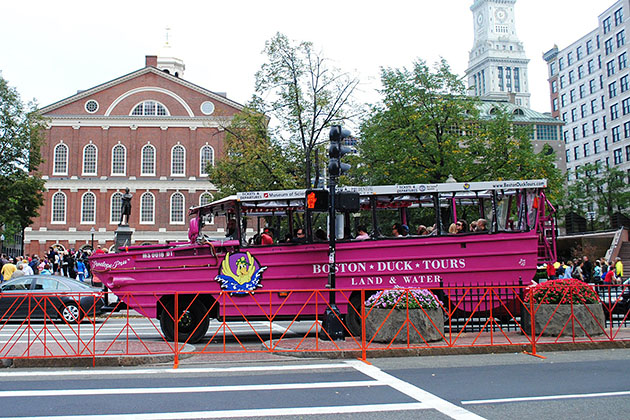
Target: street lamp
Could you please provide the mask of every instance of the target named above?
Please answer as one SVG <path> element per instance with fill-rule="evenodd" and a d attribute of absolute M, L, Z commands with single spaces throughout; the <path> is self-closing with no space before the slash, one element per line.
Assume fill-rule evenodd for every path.
<path fill-rule="evenodd" d="M 91 234 L 91 243 L 92 251 L 94 251 L 94 238 L 95 230 L 93 226 L 92 226 L 90 230 Z"/>
<path fill-rule="evenodd" d="M 595 214 L 595 212 L 593 211 L 588 211 L 587 214 L 589 216 L 591 228 L 591 231 L 594 231 L 593 225 Z"/>

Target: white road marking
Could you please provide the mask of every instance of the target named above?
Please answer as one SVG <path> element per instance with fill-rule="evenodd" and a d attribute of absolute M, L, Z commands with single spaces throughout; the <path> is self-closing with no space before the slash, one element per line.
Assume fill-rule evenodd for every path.
<path fill-rule="evenodd" d="M 598 393 L 576 394 L 552 395 L 547 396 L 525 397 L 519 397 L 495 399 L 477 400 L 462 401 L 461 403 L 465 405 L 493 404 L 498 403 L 507 403 L 518 402 L 537 401 L 566 399 L 595 398 L 608 397 L 625 396 L 630 395 L 630 391 L 621 391 L 617 392 L 608 392 Z"/>
<path fill-rule="evenodd" d="M 360 361 L 348 361 L 347 363 L 360 372 L 372 378 L 384 383 L 400 392 L 425 404 L 430 408 L 434 409 L 454 419 L 473 419 L 478 420 L 483 418 L 465 409 L 440 398 L 407 382 L 386 373 L 374 366 L 366 364 Z"/>
<path fill-rule="evenodd" d="M 176 369 L 168 368 L 159 369 L 155 368 L 137 369 L 95 369 L 72 371 L 65 370 L 61 371 L 30 371 L 22 372 L 18 371 L 6 372 L 0 371 L 0 377 L 35 377 L 42 376 L 46 377 L 55 376 L 101 376 L 108 375 L 112 376 L 119 375 L 144 375 L 167 374 L 172 375 L 196 373 L 221 373 L 244 372 L 289 371 L 352 368 L 347 363 L 334 363 L 331 364 L 281 365 L 259 366 L 239 366 L 223 368 L 180 368 Z"/>
<path fill-rule="evenodd" d="M 418 403 L 401 403 L 399 404 L 377 404 L 371 405 L 316 407 L 276 408 L 266 409 L 254 409 L 232 410 L 187 412 L 160 413 L 118 414 L 63 416 L 19 417 L 2 417 L 2 419 L 9 420 L 118 420 L 132 419 L 137 420 L 151 420 L 192 419 L 249 417 L 280 416 L 288 416 L 355 413 L 394 411 L 422 410 L 430 408 L 426 404 Z"/>
<path fill-rule="evenodd" d="M 38 397 L 61 396 L 92 396 L 96 393 L 99 395 L 121 395 L 144 394 L 168 394 L 222 392 L 260 391 L 277 390 L 314 389 L 381 386 L 385 386 L 385 384 L 375 380 L 372 381 L 353 381 L 331 382 L 301 383 L 262 384 L 246 385 L 206 386 L 182 387 L 135 388 L 62 389 L 42 390 L 30 390 L 0 391 L 0 398 L 15 397 Z"/>

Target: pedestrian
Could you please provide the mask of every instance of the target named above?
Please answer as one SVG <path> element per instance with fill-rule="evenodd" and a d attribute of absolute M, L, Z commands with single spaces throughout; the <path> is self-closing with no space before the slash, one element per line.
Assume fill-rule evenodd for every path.
<path fill-rule="evenodd" d="M 34 254 L 29 264 L 34 274 L 39 274 L 39 268 L 40 262 L 39 258 L 37 254 Z"/>
<path fill-rule="evenodd" d="M 17 269 L 16 265 L 14 264 L 12 259 L 9 259 L 7 263 L 3 264 L 2 268 L 0 272 L 4 281 L 6 281 L 10 280 L 13 274 Z"/>
<path fill-rule="evenodd" d="M 620 257 L 617 257 L 616 260 L 615 267 L 616 275 L 620 280 L 623 276 L 623 264 Z"/>
<path fill-rule="evenodd" d="M 32 269 L 28 263 L 28 260 L 26 259 L 22 260 L 23 266 L 22 272 L 23 271 L 25 275 L 34 275 L 34 273 Z"/>
<path fill-rule="evenodd" d="M 76 271 L 78 280 L 82 282 L 85 282 L 85 266 L 81 258 L 79 257 L 76 262 Z"/>
<path fill-rule="evenodd" d="M 25 275 L 23 268 L 24 267 L 22 262 L 21 262 L 17 264 L 17 268 L 13 273 L 11 277 L 11 280 Z"/>
<path fill-rule="evenodd" d="M 585 282 L 591 282 L 593 266 L 591 262 L 588 257 L 589 256 L 583 256 L 583 261 L 582 272 L 584 279 Z"/>
<path fill-rule="evenodd" d="M 266 229 L 265 227 L 261 236 L 261 244 L 264 245 L 270 245 L 274 243 L 273 240 L 273 234 L 270 228 L 266 227 Z"/>

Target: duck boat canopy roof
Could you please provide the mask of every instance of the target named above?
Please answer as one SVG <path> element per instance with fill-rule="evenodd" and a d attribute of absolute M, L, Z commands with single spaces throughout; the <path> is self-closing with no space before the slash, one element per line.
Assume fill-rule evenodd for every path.
<path fill-rule="evenodd" d="M 490 198 L 495 192 L 504 195 L 514 195 L 518 189 L 539 189 L 547 187 L 547 179 L 537 179 L 535 180 L 518 180 L 421 184 L 416 184 L 373 186 L 350 186 L 338 187 L 337 191 L 358 193 L 362 203 L 371 196 L 386 197 L 389 202 L 424 201 L 430 202 L 434 193 L 444 198 Z M 204 205 L 190 208 L 189 215 L 204 214 L 218 211 L 222 212 L 232 210 L 239 202 L 244 209 L 248 207 L 265 208 L 276 208 L 280 207 L 299 208 L 304 206 L 306 189 L 297 189 L 293 190 L 277 190 L 246 192 L 241 192 Z"/>

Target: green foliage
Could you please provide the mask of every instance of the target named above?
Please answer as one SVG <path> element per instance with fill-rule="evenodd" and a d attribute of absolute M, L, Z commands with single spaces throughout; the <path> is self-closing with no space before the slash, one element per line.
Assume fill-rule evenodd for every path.
<path fill-rule="evenodd" d="M 562 208 L 564 214 L 571 211 L 585 216 L 588 211 L 596 211 L 594 222 L 607 225 L 615 212 L 626 213 L 630 211 L 630 186 L 626 181 L 624 172 L 614 167 L 606 167 L 599 162 L 584 165 L 577 169 L 576 174 L 577 178 L 571 182 L 567 190 L 565 203 Z"/>
<path fill-rule="evenodd" d="M 45 121 L 36 111 L 36 103 L 29 103 L 27 110 L 21 101 L 18 93 L 15 88 L 10 87 L 5 79 L 0 76 L 0 198 L 0 225 L 4 225 L 4 229 L 10 233 L 18 231 L 32 223 L 32 218 L 38 215 L 38 209 L 43 203 L 44 182 L 35 172 L 41 162 L 41 145 L 44 139 Z"/>
<path fill-rule="evenodd" d="M 373 107 L 371 115 L 361 125 L 360 162 L 355 174 L 355 181 L 375 184 L 444 182 L 450 175 L 461 181 L 482 181 L 496 179 L 519 179 L 548 178 L 552 187 L 559 189 L 561 175 L 554 165 L 555 155 L 543 153 L 535 154 L 530 139 L 531 128 L 514 124 L 510 114 L 499 108 L 493 119 L 482 119 L 479 113 L 479 100 L 466 95 L 466 88 L 460 78 L 451 72 L 447 62 L 443 60 L 432 70 L 422 61 L 417 61 L 412 70 L 402 69 L 382 69 L 383 98 L 382 103 Z"/>

